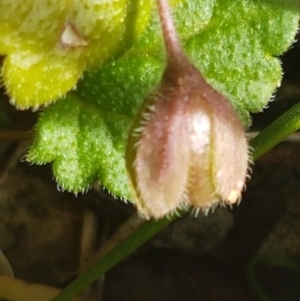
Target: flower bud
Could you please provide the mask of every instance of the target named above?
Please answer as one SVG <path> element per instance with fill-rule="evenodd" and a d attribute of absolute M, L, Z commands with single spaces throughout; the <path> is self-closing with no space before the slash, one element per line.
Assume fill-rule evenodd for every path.
<path fill-rule="evenodd" d="M 167 64 L 160 84 L 156 91 L 147 98 L 134 123 L 128 139 L 126 158 L 127 166 L 133 189 L 134 201 L 140 214 L 146 218 L 160 218 L 182 206 L 190 205 L 205 211 L 221 202 L 233 204 L 239 199 L 246 178 L 248 161 L 248 148 L 243 127 L 236 113 L 228 101 L 218 92 L 211 87 L 196 68 L 186 57 L 182 51 L 174 28 L 167 1 L 157 0 L 158 4 L 166 47 L 167 57 Z"/>

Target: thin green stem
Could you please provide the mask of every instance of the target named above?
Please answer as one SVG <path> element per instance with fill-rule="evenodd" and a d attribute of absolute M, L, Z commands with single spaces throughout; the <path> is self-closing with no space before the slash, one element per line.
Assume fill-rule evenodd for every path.
<path fill-rule="evenodd" d="M 279 143 L 285 139 L 291 134 L 298 130 L 300 127 L 300 103 L 298 103 L 261 132 L 261 133 L 251 140 L 250 144 L 253 150 L 252 157 L 253 155 L 253 160 L 256 160 Z"/>
<path fill-rule="evenodd" d="M 300 271 L 299 263 L 287 256 L 283 255 L 277 255 L 271 254 L 273 255 L 265 255 L 253 258 L 249 263 L 247 267 L 247 281 L 250 288 L 253 294 L 257 300 L 262 301 L 271 301 L 270 299 L 264 292 L 260 286 L 255 273 L 257 267 L 260 263 L 271 266 L 275 267 L 279 267 L 287 269 Z"/>
<path fill-rule="evenodd" d="M 137 228 L 133 228 L 131 232 L 118 244 L 100 258 L 82 274 L 81 274 L 58 295 L 51 301 L 68 301 L 73 299 L 81 292 L 127 256 L 165 227 L 172 221 L 176 219 L 176 215 L 172 218 L 165 218 L 158 221 L 146 221 L 141 224 Z M 300 128 L 300 102 L 279 118 L 264 130 L 260 134 L 250 141 L 250 144 L 253 150 L 252 155 L 254 160 L 257 159 L 291 134 Z"/>
<path fill-rule="evenodd" d="M 143 222 L 137 229 L 134 228 L 133 232 L 116 246 L 107 253 L 105 254 L 99 259 L 82 274 L 80 275 L 71 283 L 54 298 L 53 297 L 52 301 L 64 301 L 71 300 L 77 296 L 81 292 L 104 274 L 122 260 L 148 240 L 174 220 L 176 216 L 171 217 L 173 218 L 164 218 L 160 220 L 156 221 L 151 220 Z"/>

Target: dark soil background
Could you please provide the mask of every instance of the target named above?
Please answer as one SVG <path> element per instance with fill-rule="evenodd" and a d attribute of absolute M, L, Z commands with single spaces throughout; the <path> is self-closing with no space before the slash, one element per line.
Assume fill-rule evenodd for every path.
<path fill-rule="evenodd" d="M 119 301 L 157 301 L 164 300 L 207 301 L 256 300 L 253 282 L 249 281 L 249 264 L 258 256 L 274 255 L 299 261 L 300 254 L 300 137 L 296 133 L 292 138 L 282 143 L 257 161 L 253 167 L 252 179 L 247 183 L 247 190 L 240 205 L 230 209 L 219 208 L 207 216 L 200 214 L 196 217 L 190 213 L 176 221 L 112 270 L 93 286 L 88 293 L 88 300 Z M 136 211 L 133 207 L 114 199 L 97 185 L 87 194 L 78 196 L 58 191 L 49 166 L 31 166 L 21 159 L 28 145 L 38 113 L 16 111 L 9 103 L 2 89 L 0 116 L 5 129 L 0 132 L 0 247 L 9 262 L 15 277 L 31 282 L 62 288 L 73 279 L 93 256 L 94 252 Z M 291 50 L 282 57 L 284 73 L 283 83 L 269 109 L 254 116 L 251 131 L 259 131 L 300 100 L 300 46 L 298 42 Z M 260 289 L 273 301 L 300 301 L 300 271 L 279 267 L 261 262 L 256 265 L 254 276 Z"/>

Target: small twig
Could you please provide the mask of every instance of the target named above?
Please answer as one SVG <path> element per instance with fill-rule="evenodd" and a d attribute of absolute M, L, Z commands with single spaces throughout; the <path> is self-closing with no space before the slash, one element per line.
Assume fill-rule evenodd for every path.
<path fill-rule="evenodd" d="M 93 260 L 93 261 L 101 259 L 102 257 L 110 251 L 122 241 L 126 239 L 129 235 L 131 233 L 135 231 L 135 230 L 145 221 L 136 214 L 133 215 L 133 216 L 129 218 L 130 219 L 120 226 L 120 227 L 110 239 L 106 242 L 104 246 L 103 246 L 97 251 Z"/>
<path fill-rule="evenodd" d="M 88 210 L 85 210 L 83 220 L 80 248 L 80 269 L 81 269 L 85 268 L 88 262 L 93 258 L 94 258 L 96 242 L 96 241 L 97 219 L 93 212 Z"/>
<path fill-rule="evenodd" d="M 16 165 L 20 160 L 24 152 L 24 151 L 28 145 L 28 141 L 23 141 L 23 142 L 18 144 L 7 159 L 4 165 L 0 171 L 0 184 L 4 183 L 9 173 Z"/>
<path fill-rule="evenodd" d="M 94 259 L 96 248 L 96 244 L 98 219 L 93 212 L 89 210 L 85 210 L 84 215 L 82 229 L 80 249 L 80 270 L 84 270 L 89 262 Z M 95 300 L 99 301 L 102 300 L 104 275 L 100 278 L 83 292 L 82 296 L 87 299 L 91 301 Z"/>
<path fill-rule="evenodd" d="M 103 275 L 117 263 L 123 259 L 134 250 L 135 250 L 150 238 L 154 236 L 158 232 L 176 218 L 175 214 L 169 218 L 164 218 L 157 221 L 150 220 L 146 221 L 135 215 L 117 231 L 117 232 L 101 250 L 97 254 L 97 260 L 88 267 L 84 273 L 80 275 L 51 301 L 67 301 L 71 300 L 88 286 L 98 279 Z"/>

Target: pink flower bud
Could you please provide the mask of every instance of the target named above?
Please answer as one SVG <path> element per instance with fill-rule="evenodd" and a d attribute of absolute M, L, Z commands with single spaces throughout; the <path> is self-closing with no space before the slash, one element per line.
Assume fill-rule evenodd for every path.
<path fill-rule="evenodd" d="M 133 190 L 134 200 L 140 214 L 146 218 L 160 218 L 182 206 L 190 205 L 205 211 L 221 202 L 228 204 L 236 203 L 240 197 L 244 184 L 247 172 L 248 160 L 248 148 L 243 127 L 236 113 L 228 101 L 218 92 L 211 87 L 196 68 L 186 57 L 182 51 L 174 28 L 167 1 L 157 0 L 163 29 L 167 53 L 167 64 L 160 84 L 156 91 L 148 97 L 138 114 L 128 139 L 126 159 Z"/>

